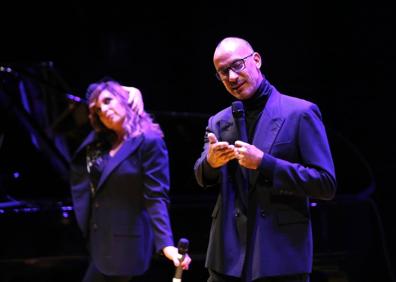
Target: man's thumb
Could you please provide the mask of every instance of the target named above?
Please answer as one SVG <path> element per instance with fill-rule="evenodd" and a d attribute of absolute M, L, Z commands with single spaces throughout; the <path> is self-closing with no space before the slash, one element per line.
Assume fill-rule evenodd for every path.
<path fill-rule="evenodd" d="M 213 144 L 218 142 L 217 138 L 216 138 L 215 134 L 211 133 L 208 133 L 208 140 L 210 144 Z"/>

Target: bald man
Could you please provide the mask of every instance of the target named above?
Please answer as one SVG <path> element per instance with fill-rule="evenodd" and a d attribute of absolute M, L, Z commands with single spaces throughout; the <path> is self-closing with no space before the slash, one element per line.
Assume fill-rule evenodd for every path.
<path fill-rule="evenodd" d="M 209 118 L 205 134 L 203 150 L 194 167 L 197 183 L 203 187 L 213 187 L 220 191 L 213 211 L 209 243 L 206 260 L 209 276 L 208 282 L 243 281 L 307 282 L 312 269 L 313 249 L 309 203 L 310 198 L 330 200 L 335 196 L 336 188 L 335 171 L 325 129 L 318 106 L 311 102 L 282 94 L 267 80 L 261 71 L 262 61 L 261 55 L 253 49 L 250 43 L 241 38 L 229 37 L 223 39 L 216 47 L 213 58 L 217 78 L 234 98 L 241 103 L 239 108 L 228 107 Z"/>

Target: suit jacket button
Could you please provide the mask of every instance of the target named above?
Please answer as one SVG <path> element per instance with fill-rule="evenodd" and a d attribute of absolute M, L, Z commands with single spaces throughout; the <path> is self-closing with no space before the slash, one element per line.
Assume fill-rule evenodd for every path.
<path fill-rule="evenodd" d="M 98 202 L 96 200 L 94 206 L 95 208 L 99 208 L 100 206 Z"/>
<path fill-rule="evenodd" d="M 95 222 L 92 226 L 93 230 L 97 230 L 98 228 L 98 226 Z"/>
<path fill-rule="evenodd" d="M 267 214 L 264 210 L 260 210 L 260 213 L 262 217 L 266 217 L 267 215 Z"/>

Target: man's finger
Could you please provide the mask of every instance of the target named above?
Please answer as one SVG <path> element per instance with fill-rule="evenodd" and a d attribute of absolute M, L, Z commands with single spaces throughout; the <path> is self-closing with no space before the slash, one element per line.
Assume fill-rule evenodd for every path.
<path fill-rule="evenodd" d="M 236 147 L 243 147 L 248 145 L 250 144 L 242 141 L 238 140 L 236 141 L 234 142 L 236 143 L 234 143 Z"/>
<path fill-rule="evenodd" d="M 218 142 L 217 138 L 216 138 L 215 134 L 211 133 L 208 133 L 208 140 L 210 144 L 213 144 Z"/>

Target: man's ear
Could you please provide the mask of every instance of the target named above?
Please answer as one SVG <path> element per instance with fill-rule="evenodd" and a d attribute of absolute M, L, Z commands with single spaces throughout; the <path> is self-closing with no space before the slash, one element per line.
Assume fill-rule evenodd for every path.
<path fill-rule="evenodd" d="M 255 51 L 254 57 L 253 57 L 256 64 L 256 66 L 259 70 L 260 69 L 262 64 L 262 60 L 260 54 L 256 52 Z"/>

